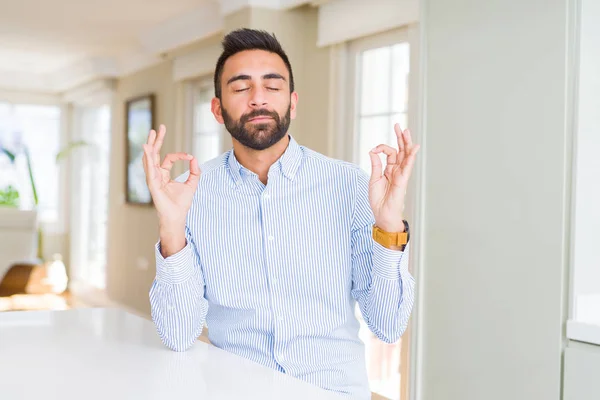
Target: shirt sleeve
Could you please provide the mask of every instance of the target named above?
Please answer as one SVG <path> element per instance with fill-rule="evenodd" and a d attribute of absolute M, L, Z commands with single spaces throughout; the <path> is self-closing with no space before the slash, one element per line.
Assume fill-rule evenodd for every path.
<path fill-rule="evenodd" d="M 160 241 L 155 245 L 156 275 L 150 290 L 150 302 L 152 319 L 164 344 L 171 349 L 177 351 L 183 351 L 191 347 L 201 334 L 204 326 L 208 309 L 208 303 L 204 296 L 205 286 L 200 259 L 190 230 L 186 226 L 186 246 L 177 253 L 164 258 L 161 253 L 161 245 Z"/>
<path fill-rule="evenodd" d="M 363 173 L 359 173 L 356 188 L 356 199 L 351 237 L 352 253 L 352 294 L 358 303 L 363 318 L 371 331 L 381 340 L 388 343 L 396 342 L 405 331 L 413 307 L 415 282 L 408 270 L 409 250 L 409 243 L 403 251 L 387 249 L 372 239 L 372 231 L 374 219 L 368 198 L 368 177 Z"/>

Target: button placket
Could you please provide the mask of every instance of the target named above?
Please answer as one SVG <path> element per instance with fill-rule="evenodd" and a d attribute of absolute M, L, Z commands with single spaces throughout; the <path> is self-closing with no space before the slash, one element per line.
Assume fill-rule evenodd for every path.
<path fill-rule="evenodd" d="M 277 291 L 277 279 L 274 277 L 273 262 L 275 258 L 273 254 L 274 250 L 272 245 L 276 237 L 272 233 L 272 229 L 269 222 L 269 212 L 272 208 L 270 201 L 272 197 L 267 191 L 268 187 L 263 190 L 260 198 L 262 219 L 262 234 L 265 239 L 266 237 L 265 250 L 265 259 L 267 278 L 269 282 L 270 298 L 271 296 L 273 318 L 276 326 L 275 329 L 277 332 L 279 326 L 284 319 L 280 309 L 278 296 L 276 295 Z"/>

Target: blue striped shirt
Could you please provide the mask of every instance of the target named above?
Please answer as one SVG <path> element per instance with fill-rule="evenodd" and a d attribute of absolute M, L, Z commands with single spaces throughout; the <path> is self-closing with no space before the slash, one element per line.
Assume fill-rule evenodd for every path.
<path fill-rule="evenodd" d="M 160 251 L 160 242 L 156 244 L 156 277 L 150 290 L 151 315 L 164 344 L 175 351 L 185 351 L 198 339 L 206 323 L 210 342 L 223 349 L 329 390 L 348 395 L 353 398 L 370 399 L 364 346 L 358 335 L 360 325 L 355 314 L 356 302 L 371 331 L 381 340 L 390 343 L 398 340 L 406 328 L 414 301 L 414 281 L 408 270 L 408 245 L 404 252 L 385 249 L 372 239 L 373 216 L 368 199 L 368 176 L 355 165 L 326 157 L 298 144 L 292 137 L 284 154 L 269 169 L 267 186 L 255 174 L 240 165 L 232 150 L 203 165 L 200 181 L 187 217 L 185 249 L 164 259 Z"/>

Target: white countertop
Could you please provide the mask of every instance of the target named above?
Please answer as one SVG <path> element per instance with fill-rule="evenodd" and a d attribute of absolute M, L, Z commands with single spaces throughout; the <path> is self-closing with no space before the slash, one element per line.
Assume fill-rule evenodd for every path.
<path fill-rule="evenodd" d="M 174 400 L 181 399 L 240 400 L 297 399 L 334 400 L 342 397 L 199 341 L 188 351 L 179 353 L 167 349 L 161 342 L 152 322 L 117 309 L 90 309 L 59 311 L 0 312 L 0 399 L 5 400 L 38 399 L 50 400 L 95 399 L 112 400 L 125 399 Z"/>

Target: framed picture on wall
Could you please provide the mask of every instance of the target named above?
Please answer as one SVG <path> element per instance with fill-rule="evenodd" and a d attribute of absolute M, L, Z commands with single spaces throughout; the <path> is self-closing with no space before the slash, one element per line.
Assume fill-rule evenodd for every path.
<path fill-rule="evenodd" d="M 148 94 L 142 96 L 130 99 L 126 102 L 125 121 L 126 143 L 126 203 L 138 205 L 152 205 L 152 201 L 150 193 L 146 183 L 146 179 L 142 161 L 143 153 L 143 149 L 142 145 L 147 142 L 148 134 L 155 124 L 155 99 L 153 94 Z"/>

